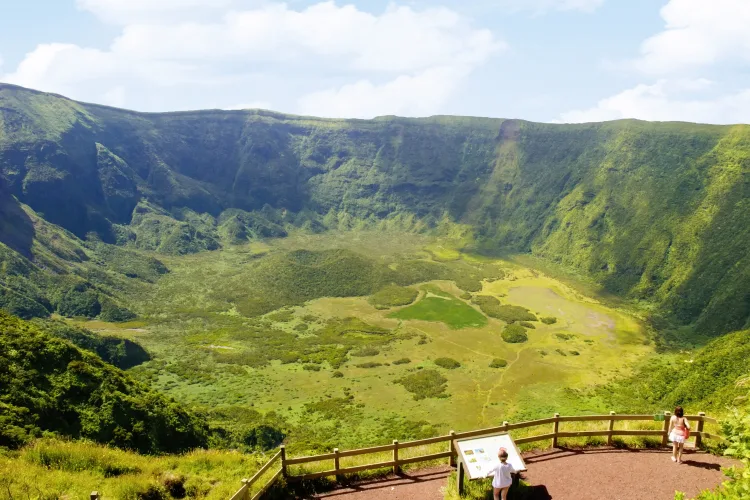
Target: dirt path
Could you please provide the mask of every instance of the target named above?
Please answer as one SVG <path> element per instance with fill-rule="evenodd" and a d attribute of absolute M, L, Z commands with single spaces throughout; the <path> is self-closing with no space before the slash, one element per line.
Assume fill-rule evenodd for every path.
<path fill-rule="evenodd" d="M 621 450 L 604 448 L 592 450 L 550 450 L 543 452 L 524 454 L 528 470 L 523 476 L 526 482 L 535 487 L 535 500 L 631 500 L 635 499 L 672 500 L 676 491 L 683 491 L 691 499 L 702 490 L 716 487 L 726 479 L 720 468 L 736 464 L 730 460 L 700 452 L 687 452 L 683 457 L 684 463 L 679 465 L 670 461 L 671 452 L 662 450 Z M 450 469 L 446 467 L 410 471 L 399 477 L 394 476 L 319 495 L 312 498 L 338 500 L 441 500 L 445 497 L 443 492 Z"/>

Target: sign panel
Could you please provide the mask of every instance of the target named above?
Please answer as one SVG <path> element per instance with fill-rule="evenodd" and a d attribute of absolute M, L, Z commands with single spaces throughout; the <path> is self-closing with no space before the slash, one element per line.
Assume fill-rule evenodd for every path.
<path fill-rule="evenodd" d="M 508 462 L 518 471 L 525 471 L 526 467 L 518 449 L 508 433 L 463 440 L 455 442 L 459 457 L 470 479 L 482 479 L 499 464 L 498 455 L 500 448 L 505 448 L 508 454 Z"/>

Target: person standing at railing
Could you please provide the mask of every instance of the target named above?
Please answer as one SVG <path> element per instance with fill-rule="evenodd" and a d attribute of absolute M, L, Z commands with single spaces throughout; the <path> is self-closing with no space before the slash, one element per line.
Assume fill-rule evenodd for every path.
<path fill-rule="evenodd" d="M 690 426 L 687 420 L 684 416 L 684 411 L 681 406 L 677 406 L 674 411 L 674 415 L 670 418 L 669 435 L 669 439 L 673 444 L 673 456 L 671 457 L 672 461 L 679 464 L 682 463 L 681 457 L 684 449 L 684 445 L 689 436 L 690 430 Z"/>
<path fill-rule="evenodd" d="M 487 474 L 487 476 L 494 476 L 492 483 L 494 500 L 506 500 L 509 489 L 513 481 L 512 474 L 518 473 L 511 464 L 507 463 L 508 457 L 508 453 L 504 448 L 500 448 L 498 455 L 500 462 L 496 467 Z"/>

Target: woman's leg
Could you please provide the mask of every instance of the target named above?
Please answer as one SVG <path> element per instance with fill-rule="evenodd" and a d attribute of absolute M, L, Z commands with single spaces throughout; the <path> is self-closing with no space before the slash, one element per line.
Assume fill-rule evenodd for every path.
<path fill-rule="evenodd" d="M 673 454 L 672 459 L 673 461 L 677 461 L 678 447 L 678 443 L 675 441 L 673 441 Z"/>
<path fill-rule="evenodd" d="M 682 454 L 684 447 L 684 443 L 680 443 L 678 448 L 677 461 L 679 463 L 683 462 L 681 460 Z"/>
<path fill-rule="evenodd" d="M 501 489 L 499 488 L 493 488 L 493 494 L 494 500 L 501 500 Z"/>
<path fill-rule="evenodd" d="M 501 491 L 502 500 L 507 500 L 508 490 L 509 492 L 509 487 L 504 487 L 506 488 L 502 488 Z"/>

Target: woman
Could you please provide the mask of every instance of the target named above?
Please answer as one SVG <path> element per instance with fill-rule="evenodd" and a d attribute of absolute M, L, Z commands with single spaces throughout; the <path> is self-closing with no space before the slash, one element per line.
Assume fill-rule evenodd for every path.
<path fill-rule="evenodd" d="M 682 463 L 681 458 L 685 442 L 689 434 L 690 427 L 688 422 L 684 417 L 684 412 L 683 407 L 679 406 L 675 408 L 674 413 L 670 420 L 669 433 L 669 439 L 673 444 L 673 452 L 672 461 L 679 464 Z"/>

